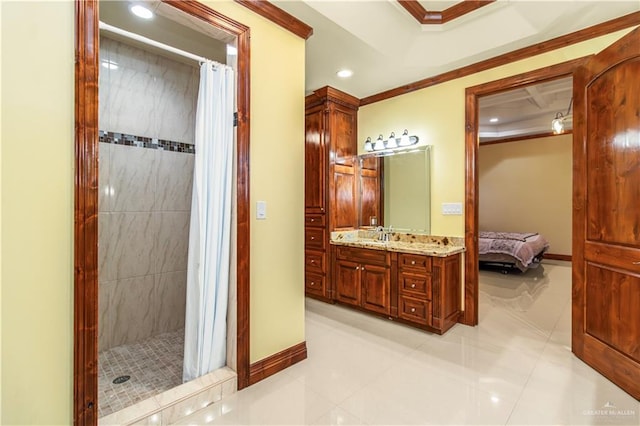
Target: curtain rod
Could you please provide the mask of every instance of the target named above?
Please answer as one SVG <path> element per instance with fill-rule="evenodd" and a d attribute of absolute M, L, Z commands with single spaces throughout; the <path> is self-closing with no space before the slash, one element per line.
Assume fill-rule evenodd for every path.
<path fill-rule="evenodd" d="M 191 53 L 148 38 L 132 32 L 130 32 L 103 22 L 104 21 L 99 21 L 99 27 L 100 29 L 120 35 L 161 49 L 199 62 L 211 61 L 219 65 L 219 63 Z"/>

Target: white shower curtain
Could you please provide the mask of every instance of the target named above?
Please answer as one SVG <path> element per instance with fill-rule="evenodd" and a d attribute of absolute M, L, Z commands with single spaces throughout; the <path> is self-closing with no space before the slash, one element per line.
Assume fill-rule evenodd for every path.
<path fill-rule="evenodd" d="M 201 65 L 199 90 L 196 115 L 195 145 L 196 149 L 194 169 L 188 258 L 183 379 L 184 383 L 226 365 L 226 324 L 230 261 L 232 169 L 234 140 L 234 73 L 231 67 L 208 61 Z"/>

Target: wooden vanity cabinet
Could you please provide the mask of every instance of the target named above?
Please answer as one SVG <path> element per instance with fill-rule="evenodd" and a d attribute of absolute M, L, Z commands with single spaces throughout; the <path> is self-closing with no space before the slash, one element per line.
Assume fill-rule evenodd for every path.
<path fill-rule="evenodd" d="M 391 315 L 391 291 L 390 254 L 386 251 L 362 249 L 347 247 L 336 247 L 334 268 L 335 290 L 335 299 L 340 302 L 359 307 L 378 314 Z"/>
<path fill-rule="evenodd" d="M 354 229 L 358 227 L 356 164 L 357 154 L 357 112 L 360 100 L 347 94 L 327 86 L 314 92 L 305 98 L 305 291 L 306 295 L 326 301 L 333 301 L 333 287 L 330 277 L 329 239 L 331 231 L 336 230 Z"/>
<path fill-rule="evenodd" d="M 446 257 L 433 257 L 429 256 L 403 253 L 398 253 L 398 271 L 397 275 L 398 291 L 398 318 L 429 329 L 441 334 L 445 332 L 457 322 L 460 314 L 460 285 L 460 253 Z"/>
<path fill-rule="evenodd" d="M 341 246 L 333 246 L 333 273 L 335 284 L 334 298 L 338 302 L 346 304 L 408 324 L 440 334 L 444 333 L 456 323 L 461 313 L 460 254 L 441 257 Z"/>
<path fill-rule="evenodd" d="M 412 254 L 398 253 L 398 272 L 397 276 L 399 296 L 398 297 L 398 314 L 399 318 L 422 325 L 428 326 L 432 326 L 432 281 L 431 277 L 432 263 L 432 258 L 430 257 Z"/>

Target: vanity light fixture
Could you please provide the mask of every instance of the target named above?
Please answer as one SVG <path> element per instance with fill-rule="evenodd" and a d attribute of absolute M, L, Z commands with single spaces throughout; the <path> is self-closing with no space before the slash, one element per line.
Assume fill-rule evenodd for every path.
<path fill-rule="evenodd" d="M 561 112 L 557 112 L 554 119 L 552 120 L 551 127 L 555 135 L 564 133 L 565 129 L 565 122 L 572 121 L 572 117 L 571 110 L 572 106 L 573 98 L 571 98 L 566 114 L 564 114 Z"/>
<path fill-rule="evenodd" d="M 396 137 L 394 131 L 385 142 L 381 134 L 374 143 L 368 136 L 364 144 L 364 152 L 375 152 L 384 151 L 385 155 L 389 155 L 396 151 L 402 150 L 406 152 L 406 148 L 417 144 L 419 140 L 417 136 L 410 136 L 406 128 L 400 138 Z"/>
<path fill-rule="evenodd" d="M 146 7 L 140 4 L 132 4 L 130 7 L 130 11 L 135 15 L 140 18 L 148 20 L 149 19 L 153 18 L 154 15 L 152 11 Z"/>

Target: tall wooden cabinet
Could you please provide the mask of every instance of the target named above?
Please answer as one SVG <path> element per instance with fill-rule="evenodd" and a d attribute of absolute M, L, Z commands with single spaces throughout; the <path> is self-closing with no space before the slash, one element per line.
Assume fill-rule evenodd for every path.
<path fill-rule="evenodd" d="M 305 142 L 305 289 L 307 295 L 328 301 L 332 298 L 333 287 L 329 279 L 329 242 L 331 230 L 357 229 L 359 222 L 357 164 L 357 111 L 360 103 L 357 98 L 327 86 L 306 97 L 305 102 L 306 115 L 305 124 L 306 133 Z"/>

